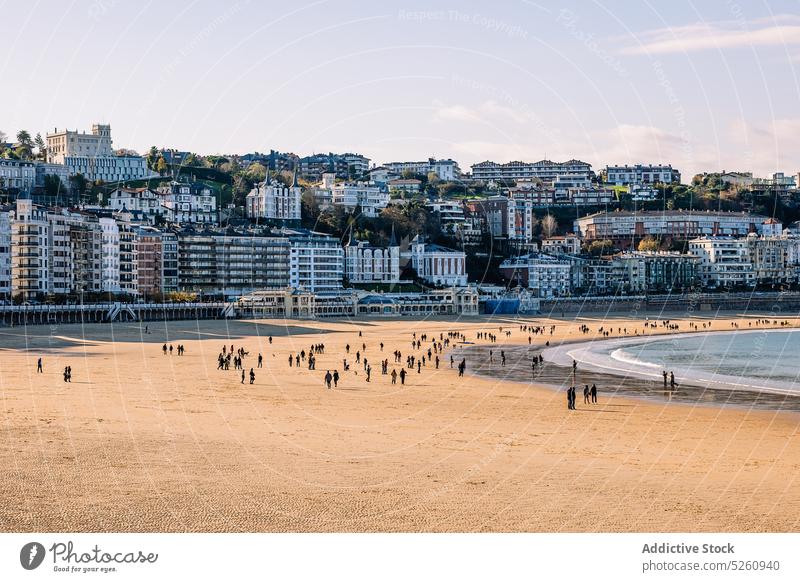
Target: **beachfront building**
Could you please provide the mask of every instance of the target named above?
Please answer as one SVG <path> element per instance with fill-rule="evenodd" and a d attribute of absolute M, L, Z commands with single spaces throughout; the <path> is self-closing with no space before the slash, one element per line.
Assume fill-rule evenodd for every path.
<path fill-rule="evenodd" d="M 102 291 L 110 293 L 121 293 L 120 280 L 120 230 L 117 222 L 114 218 L 102 217 L 98 220 L 101 231 L 101 287 Z"/>
<path fill-rule="evenodd" d="M 615 255 L 611 260 L 611 275 L 615 288 L 620 291 L 633 292 L 673 291 L 691 287 L 697 283 L 698 274 L 697 269 L 699 260 L 696 255 L 661 251 L 654 252 L 630 251 Z"/>
<path fill-rule="evenodd" d="M 359 207 L 365 216 L 374 217 L 378 215 L 380 211 L 388 206 L 389 200 L 389 194 L 374 183 L 364 182 L 349 183 L 345 182 L 333 185 L 331 189 L 333 205 L 342 207 L 349 211 Z"/>
<path fill-rule="evenodd" d="M 261 289 L 278 289 L 287 287 L 290 281 L 289 266 L 289 240 L 286 236 L 233 230 L 208 229 L 199 231 L 192 228 L 186 228 L 174 232 L 177 246 L 177 286 L 179 290 L 228 297 L 236 297 Z M 164 241 L 163 246 L 171 241 Z"/>
<path fill-rule="evenodd" d="M 173 181 L 169 185 L 157 187 L 157 192 L 161 199 L 161 204 L 166 218 L 169 222 L 184 223 L 214 224 L 218 221 L 217 210 L 217 203 L 214 191 L 206 185 L 198 182 L 192 183 L 181 183 Z"/>
<path fill-rule="evenodd" d="M 11 298 L 11 279 L 12 275 L 11 262 L 11 246 L 12 242 L 11 233 L 11 207 L 0 208 L 0 299 L 5 300 Z"/>
<path fill-rule="evenodd" d="M 29 199 L 17 199 L 15 209 L 10 215 L 11 227 L 11 293 L 15 296 L 19 295 L 24 302 L 34 299 L 41 294 L 48 293 L 50 289 L 48 276 L 49 264 L 49 248 L 48 244 L 49 228 L 46 211 L 34 205 Z"/>
<path fill-rule="evenodd" d="M 621 186 L 625 186 L 660 183 L 666 184 L 675 183 L 680 183 L 680 172 L 669 165 L 638 164 L 630 166 L 626 165 L 607 166 L 605 170 L 606 179 L 606 183 Z"/>
<path fill-rule="evenodd" d="M 464 252 L 451 249 L 438 245 L 425 242 L 418 234 L 412 241 L 408 252 L 404 253 L 404 257 L 410 259 L 411 265 L 418 277 L 435 285 L 464 287 L 467 283 L 467 277 L 465 264 L 466 257 Z"/>
<path fill-rule="evenodd" d="M 586 240 L 611 240 L 615 242 L 628 242 L 648 236 L 659 238 L 666 237 L 681 239 L 689 239 L 706 236 L 744 236 L 752 232 L 759 232 L 767 216 L 742 212 L 718 212 L 669 210 L 667 211 L 638 211 L 600 212 L 577 219 L 574 224 L 576 233 L 580 233 Z"/>
<path fill-rule="evenodd" d="M 715 288 L 720 287 L 725 288 L 743 286 L 751 287 L 755 285 L 755 274 L 750 254 L 750 246 L 746 237 L 737 238 L 729 236 L 711 236 L 699 238 L 689 241 L 689 252 L 698 258 L 697 274 L 703 286 Z"/>
<path fill-rule="evenodd" d="M 297 183 L 297 173 L 295 172 L 293 181 L 291 186 L 287 187 L 277 180 L 272 180 L 268 174 L 265 180 L 254 187 L 246 197 L 245 205 L 247 218 L 257 222 L 264 221 L 271 223 L 299 223 L 301 216 L 301 200 L 302 192 Z"/>
<path fill-rule="evenodd" d="M 490 161 L 485 161 L 471 166 L 473 180 L 490 181 L 509 181 L 536 180 L 551 185 L 559 177 L 574 179 L 589 179 L 593 174 L 590 164 L 576 159 L 572 159 L 562 163 L 545 160 L 532 163 L 517 161 L 501 164 Z"/>
<path fill-rule="evenodd" d="M 416 161 L 394 162 L 385 163 L 382 167 L 387 169 L 389 173 L 399 176 L 406 174 L 413 174 L 427 176 L 434 173 L 438 179 L 444 181 L 453 181 L 458 179 L 461 175 L 461 171 L 456 161 L 449 159 L 441 159 L 429 158 L 428 160 L 422 161 Z"/>
<path fill-rule="evenodd" d="M 527 288 L 534 297 L 548 299 L 568 295 L 570 291 L 572 283 L 571 273 L 572 269 L 570 261 L 564 258 L 538 253 L 531 254 L 507 259 L 500 264 L 500 271 L 507 280 Z"/>
<path fill-rule="evenodd" d="M 290 244 L 289 261 L 289 285 L 294 288 L 300 288 L 314 293 L 341 290 L 345 268 L 344 252 L 338 240 L 328 235 L 311 231 L 298 229 L 281 231 L 288 239 Z"/>
<path fill-rule="evenodd" d="M 345 249 L 345 274 L 349 282 L 357 284 L 368 283 L 397 283 L 400 278 L 400 249 L 395 240 L 393 232 L 389 247 L 373 247 L 366 241 L 356 241 L 351 238 Z"/>

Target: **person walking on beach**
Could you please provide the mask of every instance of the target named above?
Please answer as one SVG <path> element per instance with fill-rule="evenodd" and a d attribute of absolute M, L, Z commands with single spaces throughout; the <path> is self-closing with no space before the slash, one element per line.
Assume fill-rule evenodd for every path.
<path fill-rule="evenodd" d="M 586 384 L 584 388 L 584 403 L 589 405 L 590 401 L 590 389 L 588 384 Z"/>
<path fill-rule="evenodd" d="M 64 381 L 65 383 L 69 381 L 68 378 L 68 367 L 65 367 L 63 375 L 64 377 Z"/>
<path fill-rule="evenodd" d="M 329 370 L 328 370 L 325 375 L 324 380 L 328 389 L 330 389 L 331 388 L 332 376 Z"/>
<path fill-rule="evenodd" d="M 674 372 L 670 372 L 670 388 L 673 389 L 675 388 L 677 384 L 676 383 L 675 381 Z"/>
<path fill-rule="evenodd" d="M 402 368 L 399 374 L 401 381 L 401 385 L 404 385 L 404 383 L 406 376 L 406 372 L 404 368 Z"/>
<path fill-rule="evenodd" d="M 258 355 L 258 364 L 257 362 L 258 368 L 262 368 L 263 358 L 262 354 L 260 352 Z"/>
<path fill-rule="evenodd" d="M 241 384 L 244 384 L 245 378 L 245 373 L 244 369 L 242 369 L 241 378 Z"/>
<path fill-rule="evenodd" d="M 504 350 L 501 350 L 501 358 L 502 366 L 505 366 L 506 364 L 506 356 Z"/>
<path fill-rule="evenodd" d="M 43 373 L 42 357 L 39 357 L 37 363 L 37 373 Z"/>
<path fill-rule="evenodd" d="M 393 369 L 391 373 L 391 384 L 396 384 L 397 374 L 397 373 L 396 369 Z"/>
<path fill-rule="evenodd" d="M 668 374 L 666 370 L 663 370 L 662 372 L 663 380 L 663 384 L 665 390 L 667 387 L 668 378 Z"/>
<path fill-rule="evenodd" d="M 254 370 L 255 369 L 251 368 L 249 374 L 250 379 L 250 383 L 251 385 L 254 384 L 255 376 Z"/>
<path fill-rule="evenodd" d="M 165 343 L 162 348 L 163 354 L 163 355 L 167 355 L 167 344 Z"/>
<path fill-rule="evenodd" d="M 593 404 L 597 404 L 597 389 L 596 384 L 593 383 L 591 389 L 591 400 Z"/>
<path fill-rule="evenodd" d="M 338 382 L 340 377 L 338 371 L 339 370 L 334 370 L 332 377 L 333 381 L 334 388 L 338 387 Z"/>
<path fill-rule="evenodd" d="M 567 389 L 566 393 L 567 397 L 568 410 L 572 410 L 573 406 L 572 401 L 572 388 L 570 385 Z"/>

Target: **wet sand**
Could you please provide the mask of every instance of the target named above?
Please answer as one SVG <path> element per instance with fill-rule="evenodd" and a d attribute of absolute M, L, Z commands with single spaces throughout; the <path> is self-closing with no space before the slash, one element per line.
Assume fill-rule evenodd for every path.
<path fill-rule="evenodd" d="M 455 322 L 398 320 L 351 322 L 174 322 L 150 325 L 150 335 L 138 324 L 0 329 L 0 466 L 0 531 L 797 531 L 800 518 L 798 415 L 768 410 L 687 406 L 609 395 L 611 388 L 604 383 L 598 405 L 568 412 L 562 394 L 542 385 L 474 376 L 459 379 L 446 354 L 441 368 L 410 372 L 405 386 L 395 385 L 379 372 L 380 341 L 393 369 L 392 351 L 410 354 L 411 333 L 462 331 L 474 343 L 476 332 L 504 328 L 513 332 L 501 342 L 527 346 L 527 335 L 518 331 L 521 320 L 475 318 Z M 255 353 L 264 353 L 265 368 L 256 370 L 256 384 L 240 384 L 240 371 L 218 371 L 216 357 L 223 343 L 249 349 L 245 368 L 255 367 Z M 363 343 L 374 369 L 370 383 L 354 364 L 335 391 L 324 389 L 325 370 L 340 368 L 345 346 Z M 583 318 L 576 322 L 530 318 L 526 322 L 558 326 L 554 335 L 534 338 L 538 344 L 591 338 L 577 332 L 578 325 L 601 326 L 602 321 Z M 315 371 L 288 367 L 287 356 L 318 342 L 326 344 Z M 186 356 L 161 355 L 163 341 L 186 345 Z M 73 383 L 63 383 L 63 366 L 73 367 Z M 730 320 L 719 318 L 712 329 L 730 329 Z M 452 352 L 456 360 L 474 348 L 457 347 Z M 44 358 L 44 374 L 36 374 L 37 357 Z"/>

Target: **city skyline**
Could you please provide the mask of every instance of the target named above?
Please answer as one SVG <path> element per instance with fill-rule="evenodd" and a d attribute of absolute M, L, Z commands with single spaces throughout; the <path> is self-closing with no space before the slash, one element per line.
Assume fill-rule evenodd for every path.
<path fill-rule="evenodd" d="M 0 67 L 9 96 L 8 112 L 0 126 L 12 138 L 20 128 L 43 135 L 55 128 L 88 129 L 93 122 L 110 122 L 115 128 L 114 146 L 145 152 L 152 145 L 209 154 L 278 150 L 302 154 L 356 150 L 378 163 L 404 159 L 453 158 L 465 169 L 480 161 L 583 159 L 599 169 L 607 164 L 670 163 L 688 178 L 703 171 L 742 170 L 765 176 L 778 170 L 793 174 L 800 166 L 800 120 L 795 109 L 799 89 L 795 65 L 800 57 L 800 20 L 789 2 L 758 6 L 697 7 L 687 2 L 660 8 L 609 3 L 589 5 L 518 2 L 493 13 L 480 3 L 373 6 L 350 2 L 313 2 L 292 6 L 264 6 L 242 0 L 222 9 L 205 1 L 179 7 L 159 7 L 160 18 L 153 19 L 149 3 L 139 7 L 100 0 L 73 6 L 2 6 L 8 17 L 1 26 L 14 47 L 31 38 L 25 50 L 9 50 Z"/>

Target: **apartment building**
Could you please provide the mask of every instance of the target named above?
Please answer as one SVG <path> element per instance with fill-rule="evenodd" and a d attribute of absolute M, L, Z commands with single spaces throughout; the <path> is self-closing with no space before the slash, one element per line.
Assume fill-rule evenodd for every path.
<path fill-rule="evenodd" d="M 699 260 L 696 255 L 662 251 L 654 252 L 631 251 L 615 255 L 611 261 L 611 276 L 616 286 L 621 290 L 630 292 L 665 291 L 675 291 L 691 287 L 698 282 L 698 266 Z"/>
<path fill-rule="evenodd" d="M 589 179 L 592 175 L 591 165 L 580 160 L 572 159 L 565 162 L 554 162 L 547 159 L 532 163 L 517 161 L 513 161 L 503 164 L 496 163 L 491 161 L 485 161 L 471 166 L 472 174 L 472 179 L 485 181 L 510 180 L 516 181 L 535 180 L 551 184 L 559 177 L 573 179 Z"/>
<path fill-rule="evenodd" d="M 405 258 L 410 259 L 411 265 L 418 277 L 435 285 L 464 287 L 467 283 L 467 277 L 465 264 L 466 256 L 464 252 L 429 243 L 418 235 L 412 241 L 408 252 L 401 254 Z"/>
<path fill-rule="evenodd" d="M 373 247 L 366 241 L 356 241 L 351 239 L 345 247 L 345 274 L 349 282 L 358 284 L 365 283 L 397 283 L 400 278 L 400 249 L 393 237 L 388 247 Z"/>
<path fill-rule="evenodd" d="M 453 181 L 458 179 L 461 175 L 461 171 L 456 161 L 449 159 L 441 159 L 429 158 L 428 160 L 420 161 L 391 162 L 383 164 L 383 167 L 396 176 L 401 176 L 405 173 L 411 173 L 426 176 L 431 173 L 436 175 L 439 180 L 446 181 Z"/>
<path fill-rule="evenodd" d="M 669 165 L 638 164 L 630 166 L 626 165 L 607 166 L 605 170 L 606 178 L 606 183 L 622 186 L 662 183 L 666 184 L 675 183 L 680 183 L 681 176 L 678 170 Z"/>
<path fill-rule="evenodd" d="M 34 163 L 28 161 L 0 158 L 0 188 L 17 190 L 21 193 L 26 194 L 30 193 L 36 184 L 36 168 Z"/>
<path fill-rule="evenodd" d="M 311 231 L 299 230 L 282 230 L 284 235 L 288 237 L 290 243 L 289 266 L 289 284 L 295 288 L 301 288 L 315 293 L 320 292 L 335 291 L 341 289 L 345 266 L 344 252 L 338 240 L 330 236 Z"/>
<path fill-rule="evenodd" d="M 301 199 L 302 193 L 301 189 L 297 184 L 297 174 L 295 174 L 292 185 L 288 188 L 280 182 L 271 179 L 268 175 L 264 181 L 251 190 L 246 197 L 245 206 L 247 217 L 255 221 L 262 221 L 280 223 L 299 223 L 301 216 Z"/>
<path fill-rule="evenodd" d="M 755 274 L 750 252 L 750 247 L 747 238 L 737 238 L 730 236 L 711 236 L 694 239 L 689 242 L 689 252 L 699 258 L 697 274 L 703 286 L 715 288 L 720 287 L 724 288 L 740 286 L 754 286 L 756 282 Z"/>
<path fill-rule="evenodd" d="M 759 232 L 767 217 L 755 214 L 738 212 L 716 212 L 673 210 L 674 211 L 602 212 L 586 216 L 575 221 L 575 231 L 588 240 L 605 239 L 619 242 L 647 236 L 689 239 L 706 236 L 743 236 L 753 232 Z"/>
<path fill-rule="evenodd" d="M 374 217 L 378 215 L 382 210 L 388 206 L 389 200 L 389 194 L 374 183 L 364 182 L 349 183 L 345 182 L 336 184 L 331 188 L 332 202 L 333 206 L 341 206 L 348 210 L 352 210 L 358 206 L 365 216 Z"/>
<path fill-rule="evenodd" d="M 157 192 L 161 200 L 161 206 L 168 222 L 185 223 L 214 224 L 218 221 L 216 196 L 213 190 L 204 184 L 198 182 L 192 183 L 180 183 L 174 181 L 167 185 L 158 187 Z"/>
<path fill-rule="evenodd" d="M 569 295 L 572 283 L 572 267 L 570 261 L 566 259 L 540 253 L 532 253 L 524 256 L 510 258 L 501 263 L 500 270 L 505 278 L 527 288 L 535 298 L 546 299 Z"/>

